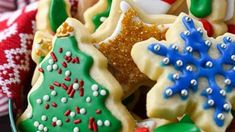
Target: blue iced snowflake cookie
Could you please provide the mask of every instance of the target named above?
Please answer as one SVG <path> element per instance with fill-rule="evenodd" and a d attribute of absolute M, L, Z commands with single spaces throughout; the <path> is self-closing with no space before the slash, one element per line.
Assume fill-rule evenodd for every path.
<path fill-rule="evenodd" d="M 204 131 L 225 131 L 232 119 L 231 110 L 234 105 L 235 91 L 234 92 L 235 84 L 235 36 L 230 34 L 226 34 L 216 39 L 210 38 L 208 37 L 199 22 L 191 18 L 184 14 L 181 14 L 169 29 L 166 34 L 166 41 L 158 41 L 153 38 L 135 45 L 132 50 L 132 55 L 133 59 L 141 71 L 153 80 L 157 80 L 157 84 L 151 89 L 147 96 L 147 108 L 148 116 L 161 118 L 172 119 L 176 118 L 185 114 L 189 114 L 195 123 Z"/>

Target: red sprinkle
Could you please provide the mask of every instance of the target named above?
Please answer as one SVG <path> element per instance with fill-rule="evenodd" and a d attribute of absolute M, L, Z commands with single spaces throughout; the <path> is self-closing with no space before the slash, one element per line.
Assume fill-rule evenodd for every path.
<path fill-rule="evenodd" d="M 73 88 L 69 95 L 72 99 L 73 98 L 75 91 Z"/>
<path fill-rule="evenodd" d="M 79 119 L 75 120 L 74 119 L 74 124 L 78 124 L 82 121 Z"/>
<path fill-rule="evenodd" d="M 72 84 L 71 84 L 68 89 L 67 92 L 67 94 L 70 94 L 72 90 L 73 89 Z"/>
<path fill-rule="evenodd" d="M 144 127 L 139 127 L 141 128 L 137 128 L 136 127 L 135 132 L 150 132 L 148 128 Z"/>
<path fill-rule="evenodd" d="M 235 34 L 235 25 L 231 24 L 229 24 L 228 26 L 227 24 L 228 30 L 228 32 L 231 33 Z"/>
<path fill-rule="evenodd" d="M 51 85 L 48 87 L 52 90 L 54 90 L 54 86 L 52 85 Z"/>
<path fill-rule="evenodd" d="M 80 108 L 79 107 L 75 107 L 75 109 L 78 115 L 79 113 L 80 115 Z"/>
<path fill-rule="evenodd" d="M 71 111 L 69 110 L 68 110 L 63 114 L 66 116 L 68 116 L 69 115 Z"/>
<path fill-rule="evenodd" d="M 61 85 L 60 83 L 55 81 L 53 84 L 58 87 L 62 86 Z"/>
<path fill-rule="evenodd" d="M 61 85 L 63 89 L 67 90 L 68 89 L 68 85 L 67 87 L 63 82 Z"/>
<path fill-rule="evenodd" d="M 100 114 L 101 112 L 100 108 L 99 110 L 98 108 L 96 111 L 96 114 Z"/>
<path fill-rule="evenodd" d="M 62 70 L 60 69 L 58 69 L 58 74 L 61 74 L 62 72 Z"/>
<path fill-rule="evenodd" d="M 56 122 L 52 122 L 51 124 L 54 128 L 56 126 Z"/>
<path fill-rule="evenodd" d="M 49 104 L 45 104 L 45 109 L 49 109 Z"/>
<path fill-rule="evenodd" d="M 70 122 L 70 119 L 68 118 L 64 121 L 66 122 Z"/>
<path fill-rule="evenodd" d="M 52 104 L 53 107 L 57 107 L 57 105 L 54 101 Z"/>
<path fill-rule="evenodd" d="M 94 118 L 93 117 L 89 119 L 89 123 L 88 128 L 92 130 L 93 130 L 93 126 Z"/>
<path fill-rule="evenodd" d="M 76 78 L 74 82 L 77 83 L 78 83 L 78 79 Z"/>
<path fill-rule="evenodd" d="M 60 47 L 58 51 L 60 52 L 58 53 L 60 53 L 64 52 L 63 51 L 62 47 L 61 49 Z"/>
<path fill-rule="evenodd" d="M 67 68 L 67 63 L 65 62 L 63 62 L 62 65 L 64 68 Z"/>
<path fill-rule="evenodd" d="M 65 59 L 68 63 L 71 62 L 72 58 L 70 56 L 66 56 L 64 57 Z"/>
<path fill-rule="evenodd" d="M 203 26 L 206 30 L 209 37 L 213 36 L 214 32 L 213 26 L 210 24 L 212 23 L 210 23 L 205 19 L 201 19 L 200 21 L 203 25 Z"/>
<path fill-rule="evenodd" d="M 81 98 L 84 94 L 84 89 L 81 87 L 79 90 L 79 91 Z"/>
<path fill-rule="evenodd" d="M 81 79 L 79 83 L 79 87 L 85 86 L 84 85 L 84 81 L 82 80 Z"/>
<path fill-rule="evenodd" d="M 44 72 L 43 68 L 38 68 L 38 71 L 42 73 L 44 73 Z"/>
<path fill-rule="evenodd" d="M 73 58 L 72 63 L 79 63 L 79 59 L 80 58 L 77 57 Z"/>
<path fill-rule="evenodd" d="M 93 131 L 95 132 L 99 131 L 98 130 L 97 124 L 94 122 L 92 123 Z"/>
<path fill-rule="evenodd" d="M 72 79 L 69 77 L 65 77 L 64 80 L 66 81 L 70 81 Z"/>
<path fill-rule="evenodd" d="M 55 52 L 51 52 L 50 54 L 54 62 L 57 62 L 57 59 L 54 53 Z"/>
<path fill-rule="evenodd" d="M 161 0 L 171 5 L 172 4 L 177 0 Z"/>

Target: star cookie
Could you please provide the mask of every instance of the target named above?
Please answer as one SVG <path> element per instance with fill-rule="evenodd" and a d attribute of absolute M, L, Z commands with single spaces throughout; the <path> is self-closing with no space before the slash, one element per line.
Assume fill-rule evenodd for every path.
<path fill-rule="evenodd" d="M 147 113 L 149 117 L 154 117 L 170 119 L 183 116 L 185 114 L 189 114 L 197 126 L 204 131 L 225 131 L 232 119 L 231 109 L 235 107 L 235 95 L 234 91 L 235 83 L 235 56 L 235 47 L 234 36 L 230 34 L 226 34 L 216 39 L 209 38 L 206 34 L 200 23 L 184 14 L 181 14 L 169 29 L 166 34 L 166 41 L 158 41 L 152 38 L 146 41 L 135 44 L 131 52 L 134 61 L 142 72 L 152 79 L 158 81 L 154 87 L 149 92 L 147 96 Z"/>
<path fill-rule="evenodd" d="M 103 53 L 105 57 L 107 57 L 109 66 L 108 68 L 114 76 L 119 82 L 122 86 L 124 91 L 124 97 L 126 97 L 133 93 L 135 90 L 141 86 L 152 86 L 153 82 L 145 75 L 141 73 L 133 61 L 130 53 L 133 45 L 138 42 L 143 41 L 151 37 L 153 37 L 159 40 L 164 39 L 165 31 L 167 30 L 167 26 L 162 25 L 158 26 L 154 23 L 152 24 L 144 23 L 142 19 L 139 18 L 137 12 L 130 7 L 129 4 L 123 1 L 120 5 L 122 10 L 122 14 L 119 20 L 115 30 L 110 36 L 96 45 L 99 50 Z"/>

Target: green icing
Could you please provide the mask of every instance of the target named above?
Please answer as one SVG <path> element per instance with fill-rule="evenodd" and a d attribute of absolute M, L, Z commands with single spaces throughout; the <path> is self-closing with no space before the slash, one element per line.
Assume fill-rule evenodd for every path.
<path fill-rule="evenodd" d="M 155 131 L 153 132 L 200 132 L 200 129 L 195 126 L 194 124 L 190 123 L 171 123 L 173 124 L 168 124 L 157 128 L 153 130 Z"/>
<path fill-rule="evenodd" d="M 49 12 L 49 20 L 51 28 L 53 32 L 56 32 L 57 28 L 67 19 L 68 15 L 66 11 L 66 5 L 64 1 L 65 0 L 51 0 L 51 2 Z"/>
<path fill-rule="evenodd" d="M 212 0 L 191 0 L 190 11 L 193 15 L 199 18 L 203 18 L 206 17 L 211 14 L 212 10 Z"/>
<path fill-rule="evenodd" d="M 178 122 L 183 123 L 194 123 L 190 117 L 189 115 L 186 115 Z"/>
<path fill-rule="evenodd" d="M 93 18 L 93 22 L 95 26 L 95 30 L 96 29 L 103 23 L 100 19 L 103 17 L 106 18 L 109 16 L 111 8 L 112 2 L 112 0 L 107 0 L 108 7 L 107 8 L 104 12 L 100 13 L 96 14 L 98 15 L 93 16 L 92 20 Z"/>
<path fill-rule="evenodd" d="M 41 63 L 45 57 L 46 56 L 40 56 L 39 61 L 39 63 Z"/>
<path fill-rule="evenodd" d="M 114 117 L 109 110 L 105 107 L 105 100 L 110 93 L 102 86 L 98 84 L 89 75 L 89 71 L 93 63 L 93 59 L 89 56 L 78 49 L 76 39 L 73 37 L 67 37 L 63 38 L 57 38 L 54 45 L 53 52 L 57 58 L 57 62 L 53 63 L 63 70 L 61 74 L 58 73 L 58 70 L 53 69 L 52 71 L 48 70 L 48 65 L 52 65 L 51 60 L 54 58 L 50 55 L 50 57 L 43 61 L 41 67 L 44 70 L 43 75 L 43 80 L 39 87 L 29 95 L 29 101 L 32 107 L 32 117 L 25 120 L 20 123 L 18 127 L 21 131 L 28 132 L 37 131 L 37 129 L 34 125 L 35 121 L 37 121 L 45 127 L 47 127 L 48 131 L 55 132 L 62 131 L 60 132 L 73 131 L 75 127 L 78 127 L 80 132 L 92 132 L 93 130 L 89 129 L 89 119 L 93 117 L 94 121 L 97 126 L 97 131 L 104 132 L 112 132 L 120 131 L 121 127 L 121 122 Z M 73 97 L 70 97 L 62 87 L 60 86 L 53 85 L 54 81 L 65 84 L 68 86 L 74 83 L 77 78 L 79 83 L 82 79 L 84 82 L 84 95 L 81 97 L 79 94 L 79 89 L 75 90 L 76 91 Z M 65 57 L 69 50 L 72 58 L 79 57 L 79 63 L 67 62 L 67 68 L 63 68 L 62 62 L 66 62 Z M 62 121 L 62 125 L 53 127 L 52 122 L 53 117 L 57 117 L 57 119 Z M 87 109 L 85 114 L 77 114 L 75 108 L 76 107 L 83 108 Z M 70 74 L 71 81 L 64 81 L 65 73 L 67 70 L 71 71 L 71 76 Z M 68 109 L 76 113 L 74 117 L 63 115 Z M 94 96 L 94 89 L 91 88 L 94 83 L 98 85 L 98 96 Z M 54 86 L 54 90 L 57 94 L 54 96 L 51 95 L 52 89 L 49 88 L 50 84 Z M 43 100 L 44 95 L 49 95 L 50 99 L 49 101 Z M 62 104 L 61 99 L 62 97 L 67 97 L 67 102 Z M 81 122 L 78 124 L 74 124 L 74 120 L 81 119 Z M 46 121 L 41 120 L 43 114 L 47 117 Z M 41 104 L 37 103 L 36 99 L 43 99 Z M 106 120 L 110 121 L 110 125 L 108 126 L 104 124 Z M 103 123 L 100 127 L 97 123 L 100 119 Z M 57 105 L 57 107 L 53 107 L 52 104 L 54 101 Z M 87 97 L 90 97 L 91 101 L 89 102 L 86 101 Z M 51 106 L 47 109 L 45 107 L 46 103 Z M 97 114 L 96 111 L 97 109 L 101 110 L 101 113 Z M 106 95 L 101 95 L 101 91 L 106 92 Z M 64 122 L 68 118 L 71 120 L 68 122 Z M 61 48 L 64 50 L 59 52 Z"/>

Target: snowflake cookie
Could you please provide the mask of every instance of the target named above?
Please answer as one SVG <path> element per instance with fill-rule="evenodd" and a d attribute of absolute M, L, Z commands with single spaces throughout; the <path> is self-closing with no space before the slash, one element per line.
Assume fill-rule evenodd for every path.
<path fill-rule="evenodd" d="M 235 45 L 234 36 L 230 34 L 226 34 L 216 39 L 209 38 L 199 22 L 182 13 L 166 33 L 166 41 L 158 41 L 152 38 L 148 40 L 139 43 L 134 46 L 131 52 L 133 59 L 141 71 L 153 80 L 157 80 L 157 84 L 150 90 L 147 96 L 147 113 L 149 117 L 157 117 L 161 118 L 172 119 L 183 116 L 185 114 L 189 114 L 193 120 L 202 130 L 206 131 L 221 132 L 226 130 L 232 119 L 231 109 L 235 107 L 235 95 L 234 91 L 235 83 Z"/>
<path fill-rule="evenodd" d="M 135 123 L 129 113 L 121 103 L 122 91 L 121 86 L 107 70 L 107 59 L 92 45 L 82 42 L 82 38 L 88 34 L 81 24 L 76 19 L 68 18 L 58 29 L 56 34 L 52 41 L 53 45 L 51 52 L 47 55 L 39 65 L 38 69 L 40 75 L 29 94 L 28 99 L 29 104 L 27 108 L 17 121 L 18 127 L 21 131 L 29 132 L 34 131 L 62 131 L 85 132 L 100 132 L 121 131 L 128 132 L 134 131 Z"/>

